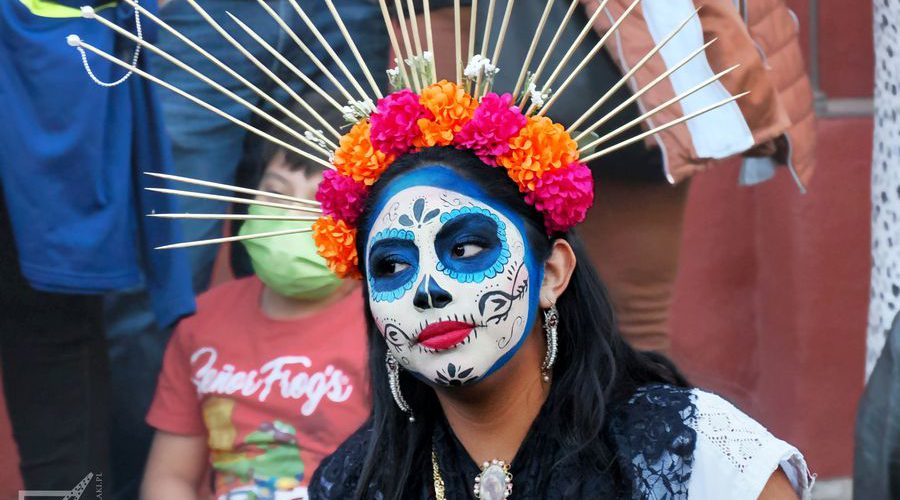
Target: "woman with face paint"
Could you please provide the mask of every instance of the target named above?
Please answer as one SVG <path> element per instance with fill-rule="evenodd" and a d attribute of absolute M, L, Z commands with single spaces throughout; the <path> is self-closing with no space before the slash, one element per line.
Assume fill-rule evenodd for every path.
<path fill-rule="evenodd" d="M 398 158 L 372 187 L 358 222 L 357 252 L 365 286 L 374 405 L 371 420 L 324 463 L 311 482 L 311 499 L 384 498 L 396 499 L 685 498 L 793 499 L 808 493 L 810 485 L 803 455 L 719 397 L 691 388 L 674 366 L 661 355 L 635 352 L 618 336 L 608 298 L 574 231 L 548 238 L 543 215 L 527 203 L 503 169 L 489 167 L 472 153 L 450 148 L 429 148 Z"/>

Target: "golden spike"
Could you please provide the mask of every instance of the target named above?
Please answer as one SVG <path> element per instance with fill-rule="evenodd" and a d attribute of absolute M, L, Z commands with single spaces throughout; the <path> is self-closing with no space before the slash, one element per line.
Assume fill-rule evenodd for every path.
<path fill-rule="evenodd" d="M 299 103 L 327 129 L 337 137 L 341 135 L 335 130 L 333 126 L 319 116 L 318 113 L 293 91 L 293 89 L 271 71 L 267 66 L 263 64 L 251 53 L 235 39 L 194 0 L 185 0 L 208 24 L 261 71 L 265 74 L 289 94 L 293 98 Z M 329 95 L 323 93 L 323 97 L 331 103 L 336 103 Z M 335 107 L 341 112 L 339 104 Z"/>
<path fill-rule="evenodd" d="M 537 47 L 550 13 L 555 2 L 551 1 L 547 1 L 526 56 L 518 77 L 516 83 L 513 93 L 514 99 L 518 96 L 528 72 L 532 59 Z"/>
<path fill-rule="evenodd" d="M 270 44 L 251 28 L 231 13 L 226 10 L 226 14 L 246 33 L 265 49 L 274 57 L 288 68 L 299 78 L 311 88 L 318 93 L 337 109 L 341 110 L 341 104 L 336 101 L 323 89 L 286 58 L 274 47 Z"/>
<path fill-rule="evenodd" d="M 543 83 L 542 88 L 549 89 L 559 75 L 565 68 L 565 67 L 590 30 L 592 30 L 595 19 L 602 11 L 609 0 L 604 0 L 600 7 L 596 10 L 580 33 L 575 42 L 566 52 L 560 62 L 545 82 Z M 585 65 L 596 52 L 599 51 L 608 39 L 618 28 L 624 20 L 640 2 L 642 0 L 634 0 L 622 15 L 616 21 L 608 31 L 600 38 L 591 51 L 581 62 L 579 66 Z M 533 104 L 526 114 L 530 115 L 535 108 Z"/>
<path fill-rule="evenodd" d="M 410 28 L 416 52 L 416 56 L 420 56 L 423 53 L 421 40 L 415 8 L 412 0 L 407 0 L 407 8 L 409 13 L 410 23 Z"/>
<path fill-rule="evenodd" d="M 345 39 L 347 43 L 374 92 L 376 98 L 381 98 L 382 94 L 369 70 L 367 65 L 364 59 L 360 53 L 353 39 L 340 16 L 338 11 L 334 5 L 332 0 L 325 0 L 328 7 L 338 27 Z"/>
<path fill-rule="evenodd" d="M 288 0 L 288 1 L 307 26 L 310 31 L 345 75 L 350 83 L 360 95 L 363 100 L 369 99 L 368 95 L 341 59 L 336 53 L 331 46 L 323 36 L 315 25 L 295 0 Z"/>
<path fill-rule="evenodd" d="M 618 28 L 618 25 L 630 11 L 626 11 L 623 15 L 595 46 L 589 54 L 579 64 L 537 114 L 544 116 L 550 107 L 574 79 L 577 75 L 597 53 L 611 34 Z M 641 67 L 654 55 L 683 29 L 702 7 L 699 7 L 674 30 L 670 33 L 658 44 L 640 59 L 637 64 L 610 89 L 604 97 L 613 93 L 617 90 Z"/>
<path fill-rule="evenodd" d="M 162 86 L 239 126 L 303 157 L 331 169 L 336 168 L 322 159 L 283 141 L 255 127 L 244 122 L 198 98 L 146 72 L 139 68 L 121 60 L 82 40 L 76 35 L 70 35 L 67 42 L 72 46 L 77 46 L 90 51 L 107 60 L 125 69 L 130 70 L 152 82 Z"/>
<path fill-rule="evenodd" d="M 402 5 L 400 0 L 395 0 L 395 7 L 397 14 L 398 21 L 400 25 L 405 48 L 409 59 L 412 60 L 415 56 L 413 52 L 407 27 Z M 423 87 L 420 82 L 417 71 L 412 67 L 410 72 L 412 76 L 413 88 L 414 92 L 419 93 Z M 401 54 L 399 58 L 401 62 L 403 65 L 406 58 Z"/>
<path fill-rule="evenodd" d="M 403 61 L 403 57 L 390 16 L 386 0 L 380 0 L 379 3 L 381 8 L 382 14 L 397 63 L 398 70 L 399 70 L 404 83 L 407 87 L 412 88 L 411 80 L 407 72 Z"/>
<path fill-rule="evenodd" d="M 287 204 L 253 199 L 219 195 L 199 192 L 180 190 L 165 188 L 152 188 L 144 188 L 150 191 L 192 198 L 206 199 L 247 205 L 255 205 L 301 212 L 314 213 L 318 214 L 322 213 L 320 208 Z"/>
<path fill-rule="evenodd" d="M 320 60 L 298 36 L 295 32 L 275 10 L 270 6 L 266 0 L 256 0 L 257 2 L 279 26 L 285 34 L 287 34 L 304 53 L 329 80 L 344 96 L 348 101 L 355 100 L 352 96 L 334 75 L 328 67 L 323 64 Z"/>
<path fill-rule="evenodd" d="M 321 154 L 323 159 L 327 159 L 330 153 L 314 142 L 269 114 L 191 67 L 168 53 L 101 16 L 93 15 L 93 10 L 89 7 L 82 7 L 86 18 L 95 20 L 106 27 L 158 55 L 202 81 L 213 88 L 294 137 Z M 307 125 L 310 130 L 315 130 Z"/>
<path fill-rule="evenodd" d="M 257 94 L 282 112 L 307 129 L 315 132 L 316 130 L 310 126 L 291 111 L 267 93 L 235 71 L 230 67 L 165 22 L 143 7 L 132 0 L 124 0 L 124 2 L 139 11 L 141 15 L 145 16 L 193 49 L 205 57 L 221 69 Z M 332 148 L 337 149 L 337 144 L 333 142 L 326 137 L 321 137 Z M 334 133 L 336 138 L 341 137 L 336 131 Z"/>
<path fill-rule="evenodd" d="M 278 199 L 291 202 L 316 206 L 321 206 L 320 202 L 277 193 L 242 187 L 181 176 L 176 175 L 152 172 L 143 172 L 148 176 L 190 184 L 208 187 L 235 192 L 259 196 L 263 196 L 274 199 Z"/>
<path fill-rule="evenodd" d="M 162 250 L 184 248 L 213 244 L 241 241 L 252 239 L 280 236 L 294 234 L 312 232 L 312 228 L 304 228 L 300 229 L 282 230 L 246 235 L 242 235 L 210 239 L 179 243 L 161 246 L 154 249 L 158 250 Z"/>
<path fill-rule="evenodd" d="M 647 92 L 660 82 L 692 60 L 696 56 L 705 51 L 705 49 L 717 41 L 719 38 L 714 38 L 691 53 L 674 66 L 656 77 L 644 87 L 635 92 L 627 99 L 621 103 L 608 113 L 601 117 L 596 122 L 576 136 L 575 141 L 579 140 L 618 114 L 622 110 Z M 568 130 L 571 133 L 592 113 L 602 105 L 612 94 L 618 88 L 614 88 L 607 92 L 600 101 L 584 113 Z"/>
<path fill-rule="evenodd" d="M 152 213 L 146 215 L 150 217 L 170 219 L 193 220 L 265 220 L 288 221 L 317 221 L 320 217 L 314 216 L 267 215 L 235 214 L 205 214 L 183 213 Z"/>
<path fill-rule="evenodd" d="M 544 53 L 539 63 L 537 68 L 532 76 L 532 80 L 537 86 L 537 81 L 546 65 L 550 62 L 550 57 L 554 51 L 564 31 L 564 29 L 574 12 L 576 6 L 579 5 L 580 0 L 571 0 L 570 5 L 551 41 L 547 49 Z M 527 99 L 527 91 L 518 104 L 521 109 Z"/>
<path fill-rule="evenodd" d="M 654 128 L 624 141 L 592 154 L 587 157 L 579 161 L 586 163 L 610 153 L 614 152 L 649 136 L 685 122 L 695 117 L 718 108 L 736 100 L 750 93 L 751 92 L 747 91 L 720 101 L 660 126 Z"/>

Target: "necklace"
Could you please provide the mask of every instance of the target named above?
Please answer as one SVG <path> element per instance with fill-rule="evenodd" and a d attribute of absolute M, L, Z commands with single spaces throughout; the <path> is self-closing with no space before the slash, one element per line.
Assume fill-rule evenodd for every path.
<path fill-rule="evenodd" d="M 502 460 L 485 461 L 481 467 L 481 473 L 474 478 L 473 494 L 477 500 L 503 500 L 510 497 L 513 486 L 509 465 Z M 440 472 L 436 452 L 433 446 L 432 452 L 433 480 L 436 500 L 445 500 L 445 485 Z"/>

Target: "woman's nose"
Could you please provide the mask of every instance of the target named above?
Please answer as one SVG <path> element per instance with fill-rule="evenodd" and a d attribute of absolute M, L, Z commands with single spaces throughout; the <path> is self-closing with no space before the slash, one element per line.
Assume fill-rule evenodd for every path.
<path fill-rule="evenodd" d="M 422 310 L 432 308 L 443 308 L 452 301 L 452 295 L 444 289 L 440 287 L 436 281 L 432 279 L 430 275 L 426 275 L 418 285 L 413 300 L 415 307 Z"/>

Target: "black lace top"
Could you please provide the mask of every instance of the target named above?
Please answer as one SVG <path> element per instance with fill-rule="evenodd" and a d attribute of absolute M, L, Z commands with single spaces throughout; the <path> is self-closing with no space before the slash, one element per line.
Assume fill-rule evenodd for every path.
<path fill-rule="evenodd" d="M 690 390 L 663 385 L 653 385 L 639 389 L 627 403 L 612 409 L 605 437 L 617 454 L 605 463 L 588 466 L 573 459 L 566 459 L 566 452 L 547 439 L 545 429 L 552 425 L 544 411 L 538 416 L 511 464 L 513 479 L 512 500 L 563 499 L 671 499 L 686 500 L 697 434 L 690 425 L 696 411 Z M 352 436 L 332 455 L 324 460 L 312 479 L 309 489 L 310 499 L 353 499 L 372 429 L 365 427 Z M 439 420 L 433 431 L 433 441 L 448 500 L 468 500 L 473 498 L 472 487 L 480 469 L 472 460 L 444 420 Z M 425 474 L 423 470 L 417 499 L 434 499 L 430 463 Z M 382 500 L 382 493 L 376 487 L 370 488 L 369 499 Z"/>

